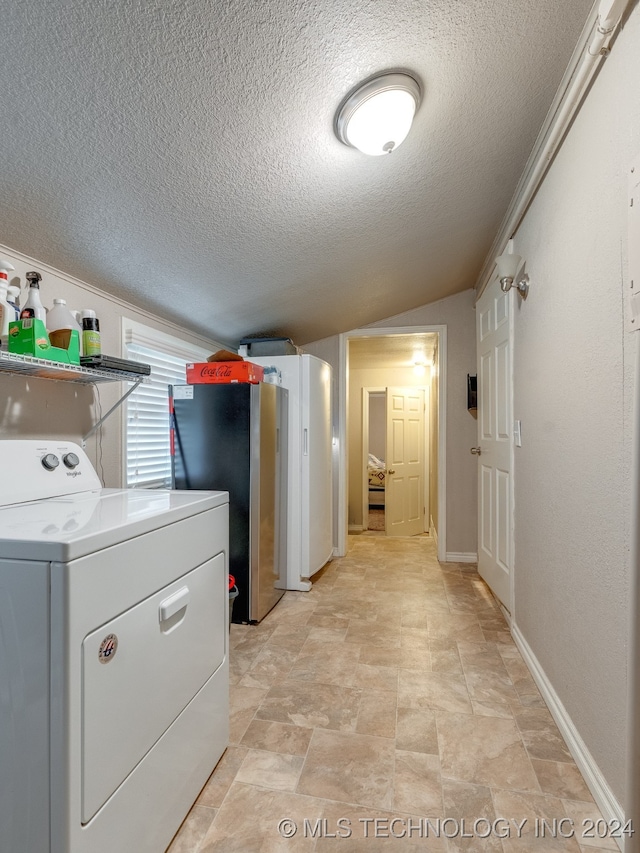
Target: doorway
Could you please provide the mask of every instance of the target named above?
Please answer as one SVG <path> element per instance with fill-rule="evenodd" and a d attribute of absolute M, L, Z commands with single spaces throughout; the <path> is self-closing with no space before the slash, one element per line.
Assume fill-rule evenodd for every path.
<path fill-rule="evenodd" d="M 446 456 L 445 451 L 446 393 L 446 325 L 353 330 L 340 336 L 339 403 L 338 443 L 336 448 L 338 484 L 337 497 L 338 509 L 337 554 L 345 554 L 348 532 L 361 532 L 365 525 L 368 496 L 365 480 L 366 470 L 363 431 L 365 403 L 370 394 L 386 393 L 386 388 L 420 387 L 424 390 L 428 427 L 425 445 L 430 464 L 422 482 L 425 500 L 421 504 L 423 528 L 434 536 L 440 560 L 446 553 Z M 387 493 L 385 488 L 385 511 L 387 511 Z M 363 390 L 368 389 L 366 399 Z"/>
<path fill-rule="evenodd" d="M 429 458 L 431 451 L 429 438 L 430 384 L 412 386 L 362 387 L 362 506 L 362 530 L 369 532 L 381 533 L 391 536 L 411 536 L 430 532 L 430 519 Z M 425 369 L 414 381 L 419 382 L 427 379 Z"/>

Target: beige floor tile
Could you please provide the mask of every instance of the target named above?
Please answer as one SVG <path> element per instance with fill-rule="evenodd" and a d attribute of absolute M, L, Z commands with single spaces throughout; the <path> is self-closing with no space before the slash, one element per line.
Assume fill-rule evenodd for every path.
<path fill-rule="evenodd" d="M 486 702 L 489 706 L 502 704 L 508 706 L 512 703 L 518 703 L 519 697 L 511 681 L 506 673 L 502 674 L 475 667 L 468 666 L 463 668 L 466 682 L 470 697 L 474 701 L 481 704 Z"/>
<path fill-rule="evenodd" d="M 354 731 L 360 706 L 361 690 L 357 688 L 348 688 L 297 681 L 287 681 L 271 688 L 256 713 L 256 719 L 268 720 L 312 728 L 317 727 L 345 731 Z"/>
<path fill-rule="evenodd" d="M 443 805 L 442 798 L 442 788 L 439 757 L 435 755 L 415 752 L 396 750 L 393 798 L 393 806 L 398 811 L 427 817 L 442 814 Z"/>
<path fill-rule="evenodd" d="M 197 853 L 299 853 L 312 853 L 316 839 L 304 835 L 303 828 L 305 819 L 314 824 L 321 816 L 324 804 L 319 800 L 287 792 L 274 791 L 240 783 L 234 783 L 201 844 Z M 283 838 L 284 827 L 300 827 L 291 838 Z M 283 825 L 281 821 L 292 821 Z"/>
<path fill-rule="evenodd" d="M 358 717 L 356 727 L 358 733 L 390 738 L 396 738 L 397 693 L 391 691 L 381 690 L 374 688 L 370 689 L 364 688 L 362 692 Z"/>
<path fill-rule="evenodd" d="M 325 643 L 344 643 L 347 631 L 347 627 L 340 627 L 339 625 L 327 626 L 323 626 L 309 625 L 310 629 L 308 639 L 311 640 L 321 641 Z"/>
<path fill-rule="evenodd" d="M 514 721 L 500 718 L 438 712 L 436 718 L 443 776 L 482 785 L 538 792 L 539 787 L 531 762 L 525 750 L 520 734 Z"/>
<path fill-rule="evenodd" d="M 507 645 L 508 646 L 515 646 L 512 636 L 507 630 L 499 631 L 482 629 L 483 636 L 485 642 L 490 642 Z"/>
<path fill-rule="evenodd" d="M 398 688 L 398 667 L 377 666 L 361 663 L 357 665 L 353 687 L 372 688 L 389 691 L 396 693 Z"/>
<path fill-rule="evenodd" d="M 300 649 L 307 638 L 311 629 L 305 624 L 298 624 L 294 621 L 293 623 L 279 624 L 267 641 L 265 645 L 270 646 L 283 646 L 289 649 Z"/>
<path fill-rule="evenodd" d="M 294 791 L 302 768 L 304 758 L 300 756 L 253 749 L 249 749 L 245 758 L 236 775 L 236 781 L 277 790 Z"/>
<path fill-rule="evenodd" d="M 427 615 L 421 607 L 420 610 L 414 611 L 403 611 L 401 621 L 401 625 L 403 629 L 409 628 L 424 629 L 426 630 L 427 624 Z"/>
<path fill-rule="evenodd" d="M 396 747 L 400 750 L 439 755 L 436 722 L 436 716 L 434 711 L 398 707 L 397 715 Z"/>
<path fill-rule="evenodd" d="M 383 624 L 361 622 L 357 623 L 351 621 L 346 637 L 346 642 L 364 645 L 382 646 L 389 649 L 400 648 L 401 643 L 400 632 Z"/>
<path fill-rule="evenodd" d="M 248 748 L 258 749 L 287 754 L 304 756 L 307 751 L 312 732 L 311 728 L 305 728 L 293 725 L 254 719 L 250 724 L 241 741 L 241 745 Z"/>
<path fill-rule="evenodd" d="M 240 681 L 240 686 L 268 689 L 276 682 L 285 679 L 298 655 L 298 651 L 279 647 L 270 647 L 262 646 L 249 669 L 245 671 Z"/>
<path fill-rule="evenodd" d="M 399 667 L 403 669 L 410 669 L 428 671 L 432 671 L 432 652 L 424 648 L 405 648 L 398 650 L 400 654 L 400 659 Z"/>
<path fill-rule="evenodd" d="M 394 748 L 393 740 L 378 737 L 316 729 L 313 734 L 298 786 L 297 792 L 320 798 L 333 799 L 374 808 L 390 809 L 392 805 L 393 790 Z"/>
<path fill-rule="evenodd" d="M 532 764 L 541 788 L 543 792 L 558 797 L 573 800 L 592 802 L 593 798 L 580 772 L 575 764 L 533 759 Z"/>
<path fill-rule="evenodd" d="M 266 694 L 267 690 L 254 687 L 244 687 L 240 685 L 233 685 L 230 689 L 230 744 L 239 743 Z"/>
<path fill-rule="evenodd" d="M 400 648 L 396 648 L 390 649 L 378 646 L 363 645 L 361 647 L 359 663 L 367 665 L 374 666 L 393 667 L 400 666 L 403 652 Z"/>
<path fill-rule="evenodd" d="M 353 686 L 360 653 L 360 646 L 347 643 L 329 644 L 321 640 L 307 639 L 290 669 L 288 677 L 291 680 L 305 681 L 349 687 Z"/>
<path fill-rule="evenodd" d="M 514 716 L 531 759 L 537 759 L 573 763 L 573 758 L 553 718 L 548 710 L 523 708 L 515 711 Z"/>
<path fill-rule="evenodd" d="M 519 696 L 518 701 L 520 706 L 524 708 L 543 710 L 548 710 L 548 707 L 539 691 L 536 688 L 529 693 L 523 693 L 519 691 Z"/>
<path fill-rule="evenodd" d="M 468 642 L 485 642 L 485 637 L 475 614 L 431 614 L 428 623 L 428 630 L 430 638 L 443 638 Z"/>
<path fill-rule="evenodd" d="M 568 815 L 564 805 L 560 799 L 548 795 L 493 789 L 493 797 L 496 814 L 508 819 L 513 828 L 508 838 L 503 840 L 504 853 L 562 853 L 578 853 L 579 847 L 576 838 L 575 826 Z"/>
<path fill-rule="evenodd" d="M 451 853 L 474 853 L 479 850 L 483 853 L 502 853 L 501 840 L 497 832 L 493 830 L 496 817 L 490 788 L 443 778 L 444 815 L 457 821 L 454 832 L 449 833 L 448 845 Z"/>
<path fill-rule="evenodd" d="M 511 704 L 500 701 L 493 702 L 485 699 L 477 700 L 472 697 L 471 703 L 474 714 L 482 716 L 497 717 L 508 719 L 513 719 L 513 710 Z"/>
<path fill-rule="evenodd" d="M 580 849 L 581 853 L 610 853 L 612 848 L 607 848 L 588 846 L 584 846 L 580 845 Z M 623 849 L 618 847 L 617 850 Z"/>
<path fill-rule="evenodd" d="M 221 805 L 247 753 L 247 749 L 243 747 L 229 746 L 218 763 L 201 792 L 196 802 L 199 805 L 216 808 Z"/>
<path fill-rule="evenodd" d="M 463 670 L 457 644 L 455 641 L 448 638 L 440 638 L 438 639 L 432 639 L 430 643 L 430 652 L 432 668 L 434 672 L 462 675 Z"/>
<path fill-rule="evenodd" d="M 461 661 L 464 669 L 470 668 L 474 670 L 483 670 L 496 673 L 498 675 L 505 678 L 510 677 L 509 672 L 504 660 L 500 654 L 497 644 L 487 643 L 478 643 L 458 642 L 457 645 Z M 514 664 L 519 661 L 513 661 Z M 520 661 L 525 667 L 524 663 Z"/>
<path fill-rule="evenodd" d="M 428 628 L 417 628 L 403 627 L 400 634 L 401 642 L 401 648 L 405 649 L 423 649 L 426 651 L 430 650 Z"/>
<path fill-rule="evenodd" d="M 567 816 L 572 820 L 576 830 L 576 835 L 581 846 L 590 851 L 594 848 L 617 851 L 619 847 L 618 843 L 609 831 L 609 827 L 595 803 L 564 799 L 562 800 Z"/>
<path fill-rule="evenodd" d="M 438 710 L 453 712 L 472 713 L 470 699 L 464 679 L 460 676 L 447 674 L 401 669 L 399 673 L 398 702 L 399 707 Z"/>
<path fill-rule="evenodd" d="M 217 813 L 216 809 L 196 805 L 190 811 L 173 840 L 166 853 L 195 853 L 198 849 Z"/>

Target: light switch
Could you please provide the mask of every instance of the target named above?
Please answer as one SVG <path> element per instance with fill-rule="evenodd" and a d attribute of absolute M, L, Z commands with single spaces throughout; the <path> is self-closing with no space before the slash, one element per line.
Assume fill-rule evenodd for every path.
<path fill-rule="evenodd" d="M 515 446 L 520 447 L 522 446 L 521 433 L 521 420 L 515 420 L 514 425 L 514 438 Z"/>

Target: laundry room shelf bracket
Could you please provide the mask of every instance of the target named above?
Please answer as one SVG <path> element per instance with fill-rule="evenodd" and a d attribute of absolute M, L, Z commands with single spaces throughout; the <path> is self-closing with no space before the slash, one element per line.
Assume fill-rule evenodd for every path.
<path fill-rule="evenodd" d="M 120 399 L 98 420 L 87 434 L 82 437 L 82 447 L 86 447 L 86 442 L 101 426 L 107 419 L 127 398 L 133 391 L 135 391 L 144 379 L 144 377 L 138 377 L 134 383 Z"/>

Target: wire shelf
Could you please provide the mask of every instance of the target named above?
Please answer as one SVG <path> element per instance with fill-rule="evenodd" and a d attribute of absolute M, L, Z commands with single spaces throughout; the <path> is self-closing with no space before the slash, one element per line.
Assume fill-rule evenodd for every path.
<path fill-rule="evenodd" d="M 83 384 L 122 381 L 144 381 L 147 377 L 139 372 L 91 368 L 80 365 L 63 364 L 50 360 L 6 352 L 1 352 L 0 357 L 0 373 L 8 373 L 19 374 L 48 379 L 69 381 Z"/>

